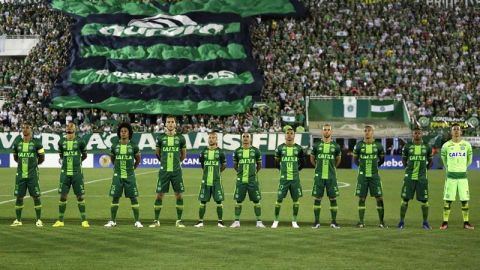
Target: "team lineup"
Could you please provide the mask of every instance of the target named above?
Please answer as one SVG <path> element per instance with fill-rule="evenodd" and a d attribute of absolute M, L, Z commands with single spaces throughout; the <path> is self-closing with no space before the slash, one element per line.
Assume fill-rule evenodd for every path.
<path fill-rule="evenodd" d="M 153 223 L 147 227 L 160 227 L 163 202 L 166 193 L 173 189 L 176 206 L 176 227 L 185 228 L 182 218 L 184 205 L 183 195 L 185 191 L 181 163 L 186 157 L 186 145 L 184 137 L 176 132 L 176 118 L 169 115 L 166 119 L 166 131 L 156 139 L 156 155 L 160 163 L 154 204 Z M 130 199 L 135 227 L 142 228 L 135 171 L 140 162 L 140 149 L 132 140 L 133 130 L 129 123 L 121 123 L 117 129 L 118 142 L 114 142 L 110 150 L 113 173 L 109 194 L 111 198 L 110 219 L 104 226 L 115 228 L 120 198 L 124 196 Z M 470 143 L 462 139 L 462 131 L 460 125 L 452 125 L 451 130 L 452 138 L 441 147 L 441 156 L 446 172 L 443 196 L 444 203 L 441 230 L 447 230 L 452 203 L 459 197 L 465 230 L 475 228 L 469 222 L 469 193 L 467 169 L 472 162 L 473 155 Z M 339 194 L 336 170 L 342 159 L 340 146 L 332 140 L 332 127 L 325 123 L 321 140 L 313 145 L 308 160 L 315 166 L 312 189 L 314 222 L 312 228 L 319 228 L 323 197 L 327 195 L 331 219 L 330 228 L 340 229 L 336 219 L 338 210 L 337 198 Z M 15 182 L 15 219 L 10 226 L 22 226 L 22 213 L 26 191 L 33 198 L 37 227 L 44 227 L 41 217 L 42 209 L 38 167 L 45 159 L 45 152 L 40 141 L 34 138 L 31 124 L 24 124 L 21 137 L 16 140 L 12 149 L 14 160 L 18 163 Z M 66 134 L 58 144 L 61 166 L 58 189 L 59 197 L 58 218 L 52 227 L 63 227 L 68 195 L 71 188 L 76 197 L 82 228 L 90 227 L 86 214 L 84 179 L 81 162 L 87 158 L 86 143 L 76 135 L 76 125 L 68 122 L 65 129 Z M 358 228 L 365 227 L 365 205 L 368 194 L 376 200 L 380 228 L 387 228 L 384 219 L 385 207 L 379 169 L 384 161 L 385 153 L 382 145 L 375 141 L 373 126 L 365 126 L 363 139 L 356 144 L 353 153 L 353 161 L 358 167 L 357 182 L 354 194 L 358 197 Z M 432 166 L 432 148 L 423 142 L 421 129 L 413 129 L 412 140 L 403 147 L 402 156 L 405 171 L 401 197 L 399 229 L 405 228 L 405 218 L 410 200 L 415 199 L 420 202 L 423 220 L 422 227 L 427 230 L 432 228 L 428 221 L 429 208 L 428 179 L 427 171 Z M 234 218 L 231 228 L 239 228 L 244 200 L 248 197 L 253 204 L 257 228 L 266 228 L 262 218 L 262 195 L 258 174 L 262 166 L 260 150 L 252 145 L 252 135 L 244 132 L 241 136 L 241 146 L 233 152 L 234 168 L 236 172 Z M 300 228 L 297 219 L 300 207 L 299 200 L 303 195 L 299 172 L 304 168 L 304 149 L 294 142 L 295 134 L 293 129 L 286 129 L 284 143 L 278 146 L 275 152 L 275 164 L 280 173 L 274 218 L 271 228 L 279 227 L 279 217 L 283 202 L 289 193 L 292 200 L 292 228 Z M 216 132 L 209 132 L 208 137 L 208 147 L 201 149 L 199 158 L 202 168 L 201 184 L 199 194 L 198 222 L 193 227 L 203 227 L 207 204 L 212 198 L 216 205 L 217 227 L 227 227 L 223 220 L 223 202 L 225 198 L 221 176 L 226 167 L 225 153 L 217 144 L 218 139 Z"/>

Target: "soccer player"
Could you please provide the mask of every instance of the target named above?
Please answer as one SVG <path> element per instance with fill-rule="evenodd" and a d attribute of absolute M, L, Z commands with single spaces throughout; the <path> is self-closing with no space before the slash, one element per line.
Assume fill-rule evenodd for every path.
<path fill-rule="evenodd" d="M 219 148 L 217 144 L 218 139 L 216 132 L 210 132 L 208 136 L 208 142 L 209 146 L 203 149 L 200 154 L 200 160 L 203 171 L 202 181 L 198 200 L 200 201 L 199 216 L 199 220 L 195 226 L 195 227 L 199 228 L 204 226 L 203 220 L 206 210 L 206 204 L 212 196 L 217 205 L 218 227 L 224 228 L 225 226 L 222 219 L 223 215 L 223 207 L 222 203 L 224 199 L 224 192 L 221 180 L 221 173 L 226 169 L 226 162 L 225 155 L 222 149 Z"/>
<path fill-rule="evenodd" d="M 40 197 L 41 196 L 39 184 L 39 172 L 38 165 L 42 163 L 45 159 L 45 152 L 40 140 L 34 139 L 31 124 L 25 123 L 22 128 L 22 132 L 23 138 L 18 138 L 13 145 L 13 156 L 18 165 L 17 167 L 16 180 L 14 195 L 16 198 L 15 206 L 16 212 L 16 218 L 10 226 L 22 226 L 22 212 L 24 205 L 24 199 L 27 189 L 34 202 L 34 207 L 37 219 L 35 225 L 38 227 L 43 227 L 43 223 L 41 220 L 41 211 L 42 207 Z"/>
<path fill-rule="evenodd" d="M 422 203 L 421 207 L 423 218 L 423 223 L 422 227 L 427 230 L 431 228 L 428 222 L 428 214 L 429 210 L 428 199 L 428 189 L 427 170 L 432 166 L 432 150 L 427 144 L 423 143 L 421 128 L 415 128 L 413 131 L 413 140 L 405 145 L 402 152 L 402 158 L 405 169 L 405 176 L 401 196 L 403 200 L 401 204 L 400 213 L 400 221 L 398 225 L 398 229 L 403 229 L 405 225 L 404 219 L 408 208 L 408 202 L 413 199 L 415 194 L 418 201 Z"/>
<path fill-rule="evenodd" d="M 77 197 L 78 207 L 81 217 L 81 226 L 85 228 L 91 227 L 86 219 L 84 195 L 85 194 L 84 185 L 84 181 L 81 163 L 87 158 L 86 148 L 86 144 L 81 138 L 77 138 L 75 134 L 76 130 L 76 126 L 73 122 L 69 122 L 66 126 L 65 130 L 67 135 L 59 141 L 58 146 L 61 163 L 62 164 L 60 176 L 60 182 L 58 190 L 60 194 L 59 209 L 59 218 L 53 225 L 53 227 L 64 227 L 64 217 L 67 201 L 67 196 L 71 186 L 73 189 L 74 193 Z"/>
<path fill-rule="evenodd" d="M 182 221 L 182 216 L 184 203 L 182 194 L 185 190 L 182 175 L 181 163 L 186 157 L 186 144 L 185 139 L 181 134 L 177 135 L 176 132 L 176 118 L 173 116 L 167 116 L 166 121 L 166 133 L 157 137 L 156 148 L 156 155 L 160 162 L 160 168 L 159 172 L 156 193 L 157 191 L 156 199 L 154 205 L 154 210 L 155 218 L 153 223 L 149 227 L 160 227 L 160 214 L 162 206 L 164 194 L 169 192 L 170 182 L 175 193 L 176 201 L 177 219 L 175 225 L 179 228 L 184 228 L 185 226 Z"/>
<path fill-rule="evenodd" d="M 474 230 L 474 226 L 469 223 L 469 207 L 468 202 L 470 198 L 469 193 L 469 189 L 467 175 L 468 166 L 472 163 L 472 148 L 470 143 L 462 139 L 462 132 L 461 128 L 457 123 L 451 126 L 451 133 L 452 139 L 444 144 L 441 149 L 441 156 L 446 172 L 446 179 L 444 189 L 444 199 L 443 222 L 440 229 L 445 231 L 448 227 L 448 221 L 452 202 L 456 200 L 457 190 L 462 206 L 462 210 L 464 225 L 464 229 Z"/>
<path fill-rule="evenodd" d="M 331 221 L 330 227 L 336 229 L 340 228 L 336 222 L 337 210 L 338 208 L 336 198 L 339 196 L 336 173 L 336 169 L 341 161 L 341 152 L 340 147 L 336 142 L 332 141 L 332 128 L 330 124 L 325 124 L 322 128 L 323 137 L 321 141 L 314 145 L 310 156 L 310 160 L 315 169 L 314 185 L 312 191 L 312 195 L 314 198 L 314 216 L 315 220 L 312 228 L 316 229 L 320 227 L 320 220 L 319 222 L 321 207 L 321 201 L 324 194 L 325 190 L 330 201 Z"/>
<path fill-rule="evenodd" d="M 358 168 L 357 184 L 356 189 L 356 194 L 359 198 L 358 208 L 359 216 L 359 221 L 356 227 L 365 228 L 364 217 L 366 208 L 365 203 L 368 191 L 369 191 L 371 196 L 376 198 L 377 204 L 377 209 L 380 223 L 379 224 L 379 228 L 386 228 L 384 221 L 384 204 L 381 180 L 378 171 L 379 166 L 384 163 L 384 150 L 381 144 L 376 142 L 373 136 L 375 134 L 372 126 L 367 125 L 364 129 L 364 139 L 356 144 L 353 153 L 354 161 Z"/>
<path fill-rule="evenodd" d="M 112 183 L 110 191 L 110 196 L 112 197 L 111 210 L 111 220 L 103 226 L 108 227 L 116 227 L 116 217 L 119 206 L 119 201 L 124 191 L 125 197 L 130 198 L 130 200 L 135 222 L 134 225 L 137 229 L 143 227 L 139 219 L 139 213 L 138 192 L 134 170 L 136 169 L 140 162 L 140 154 L 138 146 L 131 141 L 133 134 L 133 129 L 129 123 L 122 123 L 118 126 L 117 135 L 119 139 L 118 143 L 112 144 L 111 153 L 111 160 L 114 165 L 114 174 L 112 179 Z"/>
<path fill-rule="evenodd" d="M 275 207 L 275 218 L 271 228 L 277 228 L 279 223 L 279 217 L 281 206 L 281 204 L 289 191 L 293 202 L 293 211 L 292 228 L 299 228 L 297 222 L 297 218 L 299 210 L 299 198 L 303 196 L 300 181 L 299 173 L 304 164 L 303 151 L 302 147 L 294 142 L 295 134 L 294 130 L 291 128 L 287 128 L 285 135 L 286 142 L 278 146 L 275 155 L 275 161 L 280 171 L 280 180 L 277 199 Z"/>
<path fill-rule="evenodd" d="M 234 162 L 234 167 L 237 173 L 236 186 L 234 197 L 236 201 L 235 210 L 235 219 L 230 228 L 236 228 L 240 227 L 240 217 L 242 209 L 242 205 L 248 191 L 249 199 L 254 203 L 254 211 L 256 218 L 256 227 L 259 228 L 266 228 L 265 227 L 261 220 L 261 204 L 260 206 L 261 195 L 260 186 L 258 180 L 258 173 L 261 168 L 261 155 L 259 150 L 255 147 L 251 145 L 251 134 L 246 132 L 242 133 L 242 146 L 236 149 L 233 156 Z"/>

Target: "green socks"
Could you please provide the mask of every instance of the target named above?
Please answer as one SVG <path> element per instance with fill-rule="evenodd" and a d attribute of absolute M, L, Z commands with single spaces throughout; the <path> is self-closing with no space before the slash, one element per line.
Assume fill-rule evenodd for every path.
<path fill-rule="evenodd" d="M 235 220 L 237 220 L 237 222 L 240 218 L 240 217 L 242 210 L 242 203 L 237 202 L 235 206 Z"/>
<path fill-rule="evenodd" d="M 204 218 L 204 217 L 206 210 L 206 204 L 205 202 L 201 202 L 200 204 L 199 211 L 199 219 L 201 222 Z"/>
<path fill-rule="evenodd" d="M 463 221 L 465 222 L 469 222 L 469 206 L 467 201 L 462 201 L 462 205 L 461 210 L 462 208 Z"/>
<path fill-rule="evenodd" d="M 162 200 L 157 200 L 159 199 L 155 200 L 154 207 L 155 220 L 158 221 L 160 216 L 160 214 L 162 207 Z"/>
<path fill-rule="evenodd" d="M 316 199 L 314 201 L 314 207 L 313 205 L 314 213 L 314 223 L 316 224 L 320 223 L 319 222 L 321 207 L 321 201 Z"/>
<path fill-rule="evenodd" d="M 296 201 L 294 202 L 293 203 L 293 218 L 292 220 L 296 222 L 297 220 L 297 218 L 299 210 L 299 204 L 301 204 L 297 201 Z"/>
<path fill-rule="evenodd" d="M 450 201 L 446 201 L 444 204 L 443 215 L 443 220 L 444 222 L 448 222 L 451 209 L 451 203 Z"/>
<path fill-rule="evenodd" d="M 115 222 L 116 221 L 116 217 L 119 206 L 119 198 L 113 198 L 111 205 L 111 221 Z"/>
<path fill-rule="evenodd" d="M 64 216 L 66 209 L 67 201 L 60 200 L 59 203 L 59 221 L 64 222 Z"/>
<path fill-rule="evenodd" d="M 261 206 L 259 202 L 255 203 L 254 204 L 254 211 L 256 218 L 257 221 L 260 221 L 261 219 Z"/>
<path fill-rule="evenodd" d="M 24 200 L 16 199 L 15 205 L 16 219 L 19 221 L 21 221 L 22 211 L 24 206 L 23 201 Z"/>
<path fill-rule="evenodd" d="M 332 223 L 336 223 L 336 218 L 338 210 L 337 201 L 335 200 L 331 200 L 330 203 L 331 204 L 330 207 Z"/>
<path fill-rule="evenodd" d="M 424 204 L 423 202 L 421 206 L 423 221 L 426 222 L 428 221 L 429 208 L 429 204 L 428 202 L 424 202 Z"/>
<path fill-rule="evenodd" d="M 216 202 L 217 204 L 216 208 L 217 212 L 218 220 L 222 220 L 223 218 L 223 204 L 220 202 Z"/>
<path fill-rule="evenodd" d="M 138 201 L 136 197 L 130 198 L 131 200 L 131 206 L 133 213 L 135 222 L 139 221 L 139 205 Z"/>
<path fill-rule="evenodd" d="M 181 199 L 177 199 L 176 202 L 177 219 L 177 220 L 181 220 L 182 218 L 184 203 L 183 198 Z"/>
<path fill-rule="evenodd" d="M 34 210 L 35 208 L 36 218 L 37 220 L 41 219 L 41 213 L 42 207 L 41 203 L 40 198 L 39 199 L 38 197 L 33 199 L 34 201 Z"/>
<path fill-rule="evenodd" d="M 279 216 L 281 208 L 282 201 L 277 201 L 275 205 L 275 221 L 278 221 L 279 220 Z"/>
<path fill-rule="evenodd" d="M 403 201 L 401 202 L 400 213 L 400 221 L 403 222 L 405 218 L 406 213 L 408 208 L 408 201 Z"/>
<path fill-rule="evenodd" d="M 359 221 L 360 223 L 364 223 L 364 218 L 366 206 L 365 208 L 365 201 L 361 200 L 360 199 L 358 205 Z"/>

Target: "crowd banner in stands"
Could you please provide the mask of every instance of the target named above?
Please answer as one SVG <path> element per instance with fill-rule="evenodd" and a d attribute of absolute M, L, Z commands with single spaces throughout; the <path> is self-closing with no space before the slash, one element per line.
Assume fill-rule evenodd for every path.
<path fill-rule="evenodd" d="M 370 97 L 364 97 L 346 96 L 344 97 L 312 97 L 309 102 L 309 112 L 310 120 L 313 121 L 343 120 L 345 118 L 368 119 L 386 119 L 396 121 L 404 121 L 402 102 L 394 99 L 377 99 Z"/>
<path fill-rule="evenodd" d="M 154 114 L 201 114 L 228 115 L 245 112 L 260 95 L 263 85 L 263 78 L 252 57 L 249 29 L 250 16 L 267 15 L 280 17 L 291 16 L 303 16 L 305 12 L 303 5 L 297 0 L 202 0 L 167 3 L 159 1 L 137 1 L 111 0 L 97 1 L 75 0 L 51 0 L 51 7 L 76 17 L 72 32 L 71 63 L 57 81 L 52 92 L 52 107 L 60 109 L 71 108 L 99 108 L 107 111 Z"/>
<path fill-rule="evenodd" d="M 375 135 L 380 138 L 393 137 L 407 137 L 411 135 L 410 120 L 404 101 L 396 99 L 379 99 L 375 97 L 357 96 L 331 97 L 332 96 L 310 96 L 308 99 L 307 117 L 309 125 L 309 132 L 315 136 L 321 136 L 322 124 L 329 123 L 333 128 L 335 136 L 346 138 L 359 138 L 363 136 L 363 130 L 365 125 L 373 125 L 375 129 Z"/>
<path fill-rule="evenodd" d="M 87 151 L 91 153 L 108 153 L 112 143 L 116 141 L 117 137 L 115 133 L 107 134 L 93 133 L 82 137 L 87 145 Z M 252 135 L 252 144 L 256 147 L 263 153 L 273 153 L 277 147 L 285 141 L 285 134 L 281 133 L 257 133 Z M 154 153 L 156 146 L 156 139 L 159 134 L 149 133 L 134 133 L 132 140 L 138 144 L 142 153 Z M 187 150 L 190 152 L 199 152 L 199 149 L 208 145 L 208 133 L 190 133 L 182 135 L 185 137 Z M 241 134 L 226 134 L 218 133 L 219 146 L 227 152 L 232 152 L 236 149 L 241 146 Z M 40 137 L 46 153 L 56 153 L 58 149 L 58 143 L 63 135 L 52 133 L 42 133 Z M 14 142 L 21 135 L 17 132 L 6 133 L 4 132 L 0 134 L 0 153 L 9 153 Z M 294 141 L 306 149 L 310 147 L 310 134 L 306 133 L 297 133 Z"/>
<path fill-rule="evenodd" d="M 469 117 L 471 118 L 459 117 L 436 116 L 430 117 L 422 116 L 418 118 L 419 125 L 423 128 L 429 128 L 433 129 L 444 128 L 450 128 L 454 124 L 460 125 L 462 129 L 473 128 L 478 127 L 479 123 L 479 119 L 475 116 Z"/>
<path fill-rule="evenodd" d="M 480 5 L 480 0 L 416 0 L 419 1 L 423 1 L 427 3 L 425 4 L 441 7 L 451 8 L 462 7 L 470 8 L 473 7 L 479 7 Z"/>
<path fill-rule="evenodd" d="M 412 2 L 422 2 L 426 4 L 431 6 L 435 6 L 445 8 L 461 8 L 463 7 L 467 8 L 476 7 L 480 6 L 480 0 L 412 0 Z M 353 2 L 351 3 L 357 2 L 365 4 L 391 4 L 393 3 L 402 2 L 402 0 L 349 0 L 349 2 Z M 320 2 L 324 2 L 327 0 L 320 0 Z"/>

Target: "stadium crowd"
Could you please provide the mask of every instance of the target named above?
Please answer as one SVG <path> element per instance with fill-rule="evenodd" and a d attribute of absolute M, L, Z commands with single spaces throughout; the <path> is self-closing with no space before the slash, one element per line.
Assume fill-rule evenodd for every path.
<path fill-rule="evenodd" d="M 265 86 L 260 100 L 247 113 L 225 117 L 204 115 L 184 116 L 179 119 L 183 132 L 195 131 L 222 130 L 226 132 L 239 132 L 245 129 L 260 132 L 281 130 L 282 124 L 291 124 L 301 130 L 305 123 L 305 97 L 309 95 L 326 95 L 330 96 L 351 95 L 405 99 L 414 119 L 423 116 L 439 116 L 462 117 L 478 116 L 480 105 L 480 15 L 479 9 L 444 8 L 434 7 L 412 1 L 399 1 L 387 4 L 363 4 L 359 1 L 340 1 L 302 0 L 309 11 L 305 19 L 282 19 L 256 18 L 251 27 L 254 57 L 265 76 Z M 164 117 L 158 116 L 110 113 L 98 110 L 79 110 L 57 111 L 48 108 L 51 88 L 55 79 L 68 62 L 70 41 L 69 26 L 71 22 L 69 18 L 48 8 L 46 1 L 27 1 L 11 3 L 0 4 L 0 35 L 39 35 L 40 42 L 25 59 L 15 58 L 0 58 L 0 90 L 5 99 L 0 115 L 0 131 L 19 130 L 20 117 L 32 122 L 42 131 L 60 131 L 67 121 L 75 121 L 84 133 L 95 131 L 110 132 L 117 122 L 127 120 L 133 123 L 137 131 L 163 131 Z"/>

